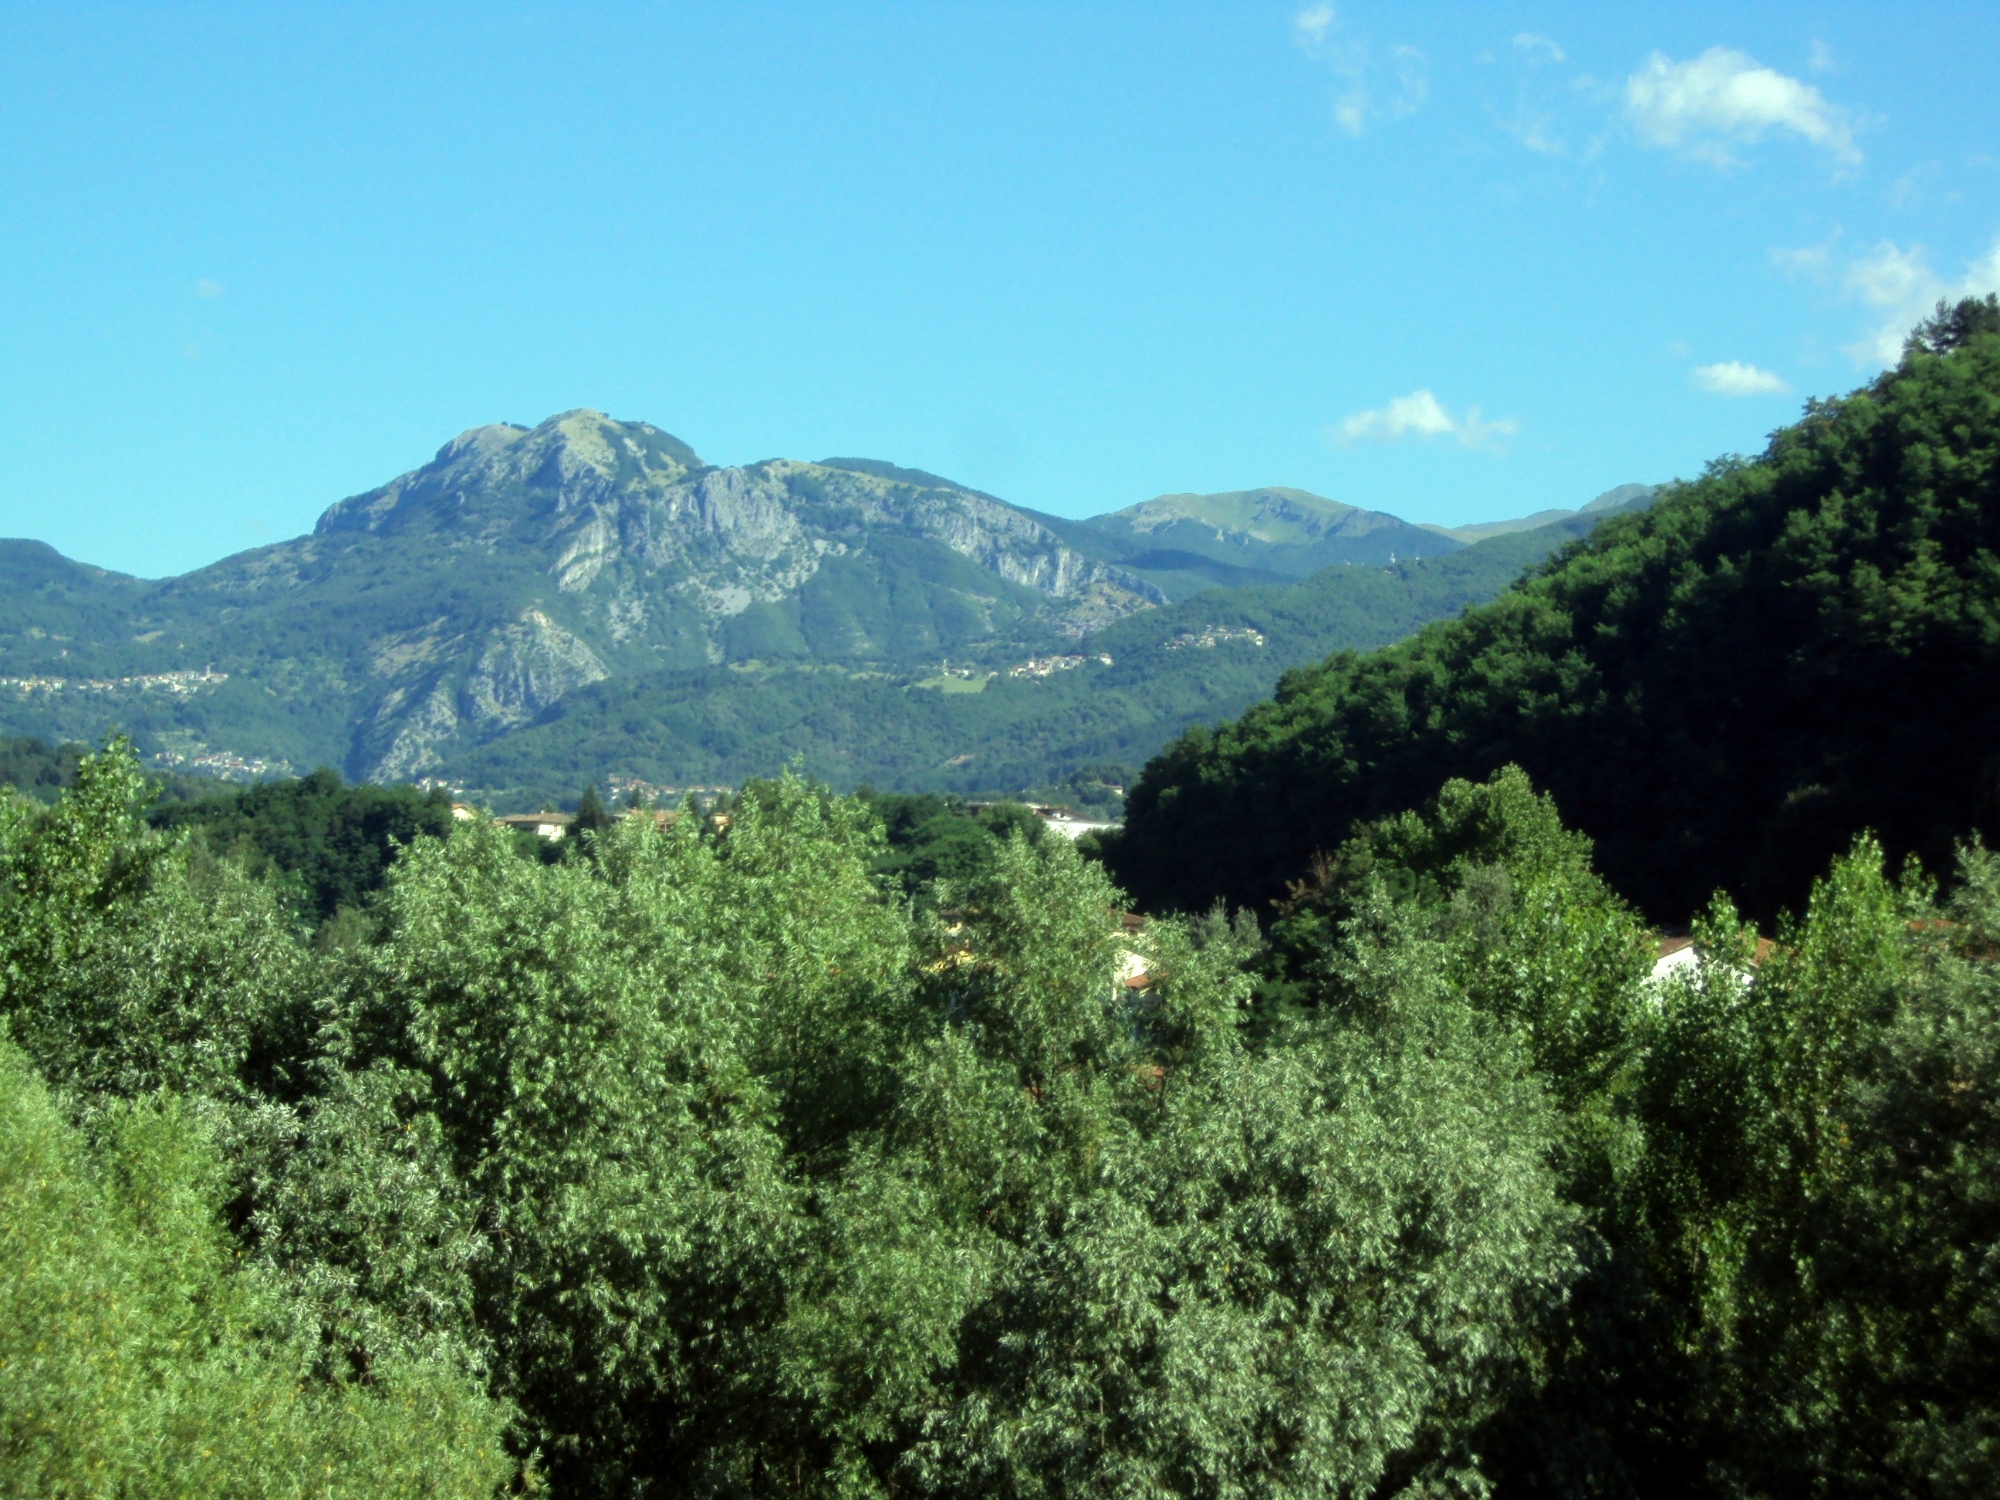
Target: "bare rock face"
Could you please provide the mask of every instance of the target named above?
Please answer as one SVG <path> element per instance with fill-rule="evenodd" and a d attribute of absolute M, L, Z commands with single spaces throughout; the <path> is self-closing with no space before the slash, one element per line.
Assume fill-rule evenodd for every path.
<path fill-rule="evenodd" d="M 609 669 L 583 641 L 557 626 L 539 610 L 529 609 L 514 623 L 492 634 L 464 690 L 474 720 L 482 729 L 515 727 L 528 722 L 571 690 L 609 677 Z"/>
<path fill-rule="evenodd" d="M 529 722 L 574 689 L 606 678 L 610 671 L 590 647 L 532 607 L 513 622 L 488 633 L 469 671 L 449 669 L 432 675 L 427 691 L 413 698 L 406 686 L 393 689 L 377 704 L 376 721 L 393 735 L 374 767 L 376 778 L 408 778 L 432 769 L 463 743 L 477 743 Z"/>
<path fill-rule="evenodd" d="M 586 409 L 551 418 L 532 430 L 502 425 L 473 429 L 444 446 L 431 464 L 327 510 L 315 536 L 427 534 L 458 548 L 519 549 L 546 554 L 545 570 L 564 593 L 589 594 L 619 565 L 705 599 L 714 613 L 737 613 L 751 601 L 774 601 L 797 591 L 826 557 L 864 549 L 873 533 L 935 542 L 1004 580 L 1058 601 L 1076 597 L 1093 585 L 1112 584 L 1142 604 L 1160 602 L 1156 589 L 1122 570 L 1085 558 L 1032 517 L 1002 502 L 951 485 L 922 486 L 825 465 L 775 460 L 744 467 L 706 467 L 686 445 L 646 423 L 618 423 Z"/>

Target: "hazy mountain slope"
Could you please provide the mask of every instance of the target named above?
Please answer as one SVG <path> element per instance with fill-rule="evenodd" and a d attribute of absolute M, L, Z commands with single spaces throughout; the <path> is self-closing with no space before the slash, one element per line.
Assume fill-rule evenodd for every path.
<path fill-rule="evenodd" d="M 1265 488 L 1205 495 L 1169 494 L 1088 520 L 1085 525 L 1124 544 L 1123 564 L 1168 586 L 1178 596 L 1192 591 L 1207 564 L 1240 571 L 1231 582 L 1248 582 L 1241 571 L 1291 578 L 1305 577 L 1332 563 L 1386 564 L 1396 559 L 1444 555 L 1462 543 L 1381 512 L 1368 511 L 1293 488 Z"/>
<path fill-rule="evenodd" d="M 1658 486 L 1628 483 L 1603 493 L 1577 510 L 1547 509 L 1523 517 L 1447 528 L 1425 523 L 1423 529 L 1469 545 L 1497 536 L 1540 528 L 1577 515 L 1585 515 L 1600 519 L 1606 516 L 1647 507 L 1658 493 Z"/>
<path fill-rule="evenodd" d="M 1194 552 L 1154 546 L 1145 538 L 1099 527 L 1093 518 L 1080 520 L 1029 512 L 1082 556 L 1123 568 L 1158 588 L 1168 600 L 1180 600 L 1202 589 L 1296 582 L 1302 574 L 1277 567 L 1219 559 Z M 1278 559 L 1267 557 L 1262 560 L 1268 564 Z"/>
<path fill-rule="evenodd" d="M 964 676 L 862 670 L 825 664 L 743 664 L 604 681 L 570 694 L 541 721 L 448 763 L 453 780 L 499 802 L 530 802 L 571 791 L 581 778 L 620 775 L 669 785 L 735 783 L 797 760 L 808 773 L 844 787 L 866 781 L 911 790 L 992 791 L 1048 785 L 1090 760 L 1141 762 L 1186 726 L 1237 713 L 1270 690 L 1282 671 L 1336 649 L 1382 645 L 1494 594 L 1549 551 L 1590 529 L 1589 519 L 1574 519 L 1554 527 L 1387 568 L 1335 565 L 1301 584 L 1207 591 L 1172 606 L 1135 614 L 1090 637 L 1075 653 L 1085 660 L 1040 674 L 968 667 Z"/>
<path fill-rule="evenodd" d="M 80 659 L 108 649 L 123 649 L 131 641 L 131 612 L 149 586 L 142 580 L 73 562 L 40 541 L 0 540 L 0 674 L 17 676 L 52 668 L 73 656 Z"/>

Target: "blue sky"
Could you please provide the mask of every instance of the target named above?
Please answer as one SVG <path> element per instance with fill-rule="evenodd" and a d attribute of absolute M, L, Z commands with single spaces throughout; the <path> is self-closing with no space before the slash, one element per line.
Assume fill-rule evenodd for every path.
<path fill-rule="evenodd" d="M 1810 396 L 1859 384 L 1935 297 L 2000 280 L 2000 6 L 1207 5 L 0 5 L 0 408 L 13 448 L 0 473 L 0 534 L 43 538 L 78 559 L 155 577 L 301 532 L 326 505 L 417 465 L 463 427 L 587 406 L 668 428 L 713 462 L 861 454 L 935 470 L 1036 508 L 1081 516 L 1168 492 L 1285 483 L 1419 520 L 1459 523 L 1578 503 L 1619 482 L 1693 474 L 1714 454 L 1754 450 Z"/>

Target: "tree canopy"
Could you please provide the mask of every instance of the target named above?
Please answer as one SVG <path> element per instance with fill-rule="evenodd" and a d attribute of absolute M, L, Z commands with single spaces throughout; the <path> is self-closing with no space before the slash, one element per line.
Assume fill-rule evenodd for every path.
<path fill-rule="evenodd" d="M 0 1081 L 77 1181 L 53 1217 L 107 1189 L 127 1123 L 195 1163 L 174 1233 L 218 1248 L 209 1262 L 161 1240 L 125 1305 L 95 1292 L 98 1261 L 128 1255 L 117 1208 L 60 1264 L 14 1242 L 53 1291 L 139 1323 L 167 1360 L 191 1318 L 234 1382 L 190 1431 L 233 1484 L 347 1493 L 378 1459 L 436 1493 L 485 1493 L 507 1472 L 574 1494 L 1349 1494 L 1447 1483 L 1479 1470 L 1468 1436 L 1501 1407 L 1577 1266 L 1576 1217 L 1551 1163 L 1561 1117 L 1529 1051 L 1410 956 L 1380 962 L 1357 1002 L 1299 1019 L 1283 1049 L 1257 1048 L 1245 1031 L 1247 934 L 1168 922 L 1128 934 L 1117 891 L 1063 839 L 1010 837 L 958 881 L 949 914 L 905 901 L 867 806 L 789 777 L 745 789 L 725 825 L 627 815 L 594 835 L 594 857 L 542 863 L 482 821 L 404 847 L 360 929 L 321 935 L 256 864 L 136 818 L 137 768 L 117 746 L 89 758 L 52 808 L 11 803 L 0 829 L 0 1009 L 16 1042 Z M 80 1325 L 66 1365 L 0 1364 L 0 1409 L 42 1412 L 18 1439 L 25 1474 L 132 1450 L 140 1476 L 169 1461 L 148 1413 L 205 1370 L 196 1360 L 107 1389 L 96 1429 L 54 1415 L 138 1338 L 117 1321 Z"/>
<path fill-rule="evenodd" d="M 276 781 L 195 801 L 158 805 L 149 816 L 154 826 L 165 829 L 201 829 L 212 848 L 237 849 L 289 876 L 305 908 L 323 920 L 344 908 L 357 908 L 381 884 L 398 848 L 420 835 L 442 837 L 452 823 L 449 797 L 441 791 L 425 793 L 408 786 L 344 785 L 339 773 L 324 767 L 303 778 Z"/>

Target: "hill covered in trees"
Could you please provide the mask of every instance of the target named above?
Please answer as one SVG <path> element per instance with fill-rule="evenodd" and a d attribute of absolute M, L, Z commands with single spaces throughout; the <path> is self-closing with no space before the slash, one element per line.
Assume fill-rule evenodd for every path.
<path fill-rule="evenodd" d="M 1897 368 L 1843 399 L 1815 402 L 1755 460 L 1723 460 L 1638 513 L 1614 516 L 1492 601 L 1380 652 L 1344 652 L 1284 675 L 1272 700 L 1213 730 L 1192 729 L 1146 769 L 1110 859 L 1120 879 L 1147 904 L 1199 909 L 1218 897 L 1263 908 L 1363 821 L 1418 804 L 1450 777 L 1477 779 L 1518 763 L 1594 841 L 1604 874 L 1658 921 L 1680 923 L 1719 887 L 1766 915 L 1801 902 L 1811 877 L 1861 829 L 1874 829 L 1896 860 L 1914 851 L 1936 872 L 1948 868 L 1955 839 L 2000 828 L 2000 316 L 1991 300 L 1939 313 Z"/>

